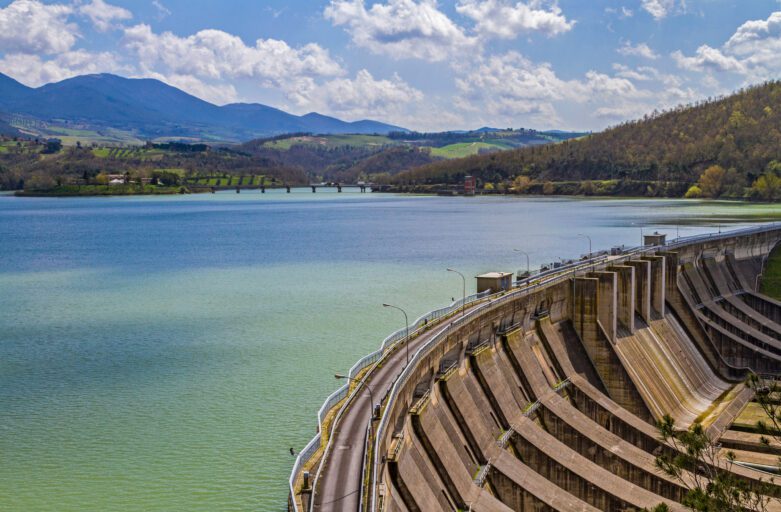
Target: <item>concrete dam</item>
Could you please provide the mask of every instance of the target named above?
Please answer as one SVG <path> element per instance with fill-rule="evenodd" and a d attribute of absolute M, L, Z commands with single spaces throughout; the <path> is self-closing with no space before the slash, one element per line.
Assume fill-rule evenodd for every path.
<path fill-rule="evenodd" d="M 289 511 L 549 511 L 644 510 L 665 502 L 671 510 L 686 510 L 681 502 L 694 475 L 684 471 L 680 480 L 671 478 L 656 468 L 657 455 L 674 454 L 675 448 L 660 440 L 656 424 L 665 414 L 672 416 L 679 430 L 701 423 L 710 438 L 735 454 L 734 476 L 752 486 L 768 480 L 781 452 L 781 445 L 763 443 L 750 427 L 756 407 L 752 390 L 744 383 L 751 371 L 770 379 L 781 379 L 781 303 L 756 291 L 767 257 L 781 240 L 781 227 L 769 226 L 650 245 L 612 256 L 602 256 L 534 276 L 506 291 L 477 295 L 421 318 L 403 335 L 396 333 L 349 371 L 350 382 L 328 399 L 320 411 L 318 435 L 300 452 L 290 479 Z M 781 486 L 771 485 L 764 493 L 781 497 Z M 768 510 L 781 510 L 778 502 L 772 501 Z M 412 355 L 407 366 L 404 351 Z"/>

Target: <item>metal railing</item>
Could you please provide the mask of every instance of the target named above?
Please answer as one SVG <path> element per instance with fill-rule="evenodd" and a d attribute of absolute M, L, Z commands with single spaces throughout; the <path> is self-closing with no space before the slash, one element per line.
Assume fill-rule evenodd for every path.
<path fill-rule="evenodd" d="M 355 379 L 361 371 L 377 362 L 385 355 L 398 343 L 405 339 L 408 331 L 411 338 L 423 328 L 471 303 L 490 295 L 487 290 L 455 301 L 448 306 L 424 314 L 409 326 L 409 332 L 406 327 L 393 332 L 382 341 L 379 349 L 361 358 L 350 368 L 348 375 L 351 379 Z M 324 401 L 318 412 L 318 432 L 299 453 L 294 463 L 289 480 L 289 490 L 294 511 L 300 512 L 295 496 L 295 483 L 297 476 L 322 446 L 325 420 L 335 406 L 348 397 L 350 390 L 350 381 L 336 390 Z"/>
<path fill-rule="evenodd" d="M 601 256 L 597 261 L 583 260 L 538 274 L 524 280 L 526 286 L 477 307 L 465 315 L 457 318 L 441 330 L 424 345 L 417 350 L 394 383 L 388 396 L 388 401 L 385 410 L 390 412 L 395 405 L 399 391 L 406 383 L 415 370 L 417 365 L 434 347 L 447 338 L 453 329 L 520 296 L 564 281 L 577 274 L 578 270 L 587 270 L 601 263 L 607 263 L 608 258 Z M 618 258 L 608 260 L 611 264 L 628 260 L 640 254 L 679 247 L 703 241 L 716 240 L 771 231 L 779 227 L 774 223 L 715 234 L 706 234 L 677 239 L 673 242 L 659 246 L 641 246 L 627 251 Z M 380 445 L 385 436 L 391 414 L 384 414 L 378 426 L 375 438 L 373 467 L 370 511 L 377 511 L 377 487 L 378 471 L 377 464 Z"/>

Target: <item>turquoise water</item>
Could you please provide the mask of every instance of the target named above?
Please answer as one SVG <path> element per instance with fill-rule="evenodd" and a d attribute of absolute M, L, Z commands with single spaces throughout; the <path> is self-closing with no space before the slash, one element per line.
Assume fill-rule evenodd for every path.
<path fill-rule="evenodd" d="M 588 252 L 588 241 L 577 233 L 590 235 L 595 249 L 617 244 L 638 245 L 641 227 L 686 235 L 781 218 L 781 206 L 685 201 L 408 197 L 354 193 L 300 192 L 288 194 L 278 192 L 149 198 L 22 199 L 0 195 L 0 511 L 142 511 L 285 510 L 291 446 L 299 450 L 315 433 L 317 408 L 338 383 L 332 377 L 375 348 L 386 334 L 404 325 L 400 313 L 381 308 L 382 301 L 406 307 L 412 319 L 461 295 L 461 278 L 444 270 L 451 266 L 471 276 L 483 271 L 524 269 L 526 259 L 512 249 L 529 251 L 532 265 Z M 475 289 L 470 278 L 467 294 Z"/>

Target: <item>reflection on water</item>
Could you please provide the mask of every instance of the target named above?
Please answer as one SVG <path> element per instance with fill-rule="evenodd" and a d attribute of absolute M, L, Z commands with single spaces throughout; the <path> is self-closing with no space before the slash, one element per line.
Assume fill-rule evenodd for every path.
<path fill-rule="evenodd" d="M 0 424 L 0 509 L 53 511 L 232 510 L 284 510 L 290 446 L 300 449 L 315 432 L 317 408 L 337 384 L 331 377 L 374 348 L 387 333 L 401 327 L 401 319 L 380 306 L 383 301 L 405 306 L 411 319 L 461 294 L 461 279 L 444 270 L 451 266 L 471 276 L 489 270 L 516 270 L 526 264 L 513 249 L 528 251 L 533 266 L 587 252 L 587 242 L 579 233 L 590 235 L 595 249 L 619 244 L 638 245 L 642 231 L 658 229 L 683 236 L 780 218 L 781 208 L 770 205 L 664 200 L 481 197 L 475 198 L 405 197 L 320 190 L 315 194 L 302 191 L 140 198 L 20 199 L 0 196 Z"/>

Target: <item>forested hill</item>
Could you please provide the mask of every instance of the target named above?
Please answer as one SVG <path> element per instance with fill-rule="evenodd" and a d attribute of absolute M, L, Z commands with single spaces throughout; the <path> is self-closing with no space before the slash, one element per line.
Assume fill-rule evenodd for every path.
<path fill-rule="evenodd" d="M 657 112 L 589 136 L 552 145 L 526 147 L 504 152 L 438 162 L 412 169 L 397 176 L 395 181 L 400 184 L 460 183 L 464 175 L 473 175 L 484 182 L 496 182 L 526 176 L 537 182 L 551 181 L 615 180 L 695 183 L 706 168 L 717 164 L 726 170 L 733 169 L 748 185 L 763 173 L 772 160 L 781 160 L 781 82 L 776 81 L 742 90 L 730 96 L 676 108 L 670 111 Z"/>

